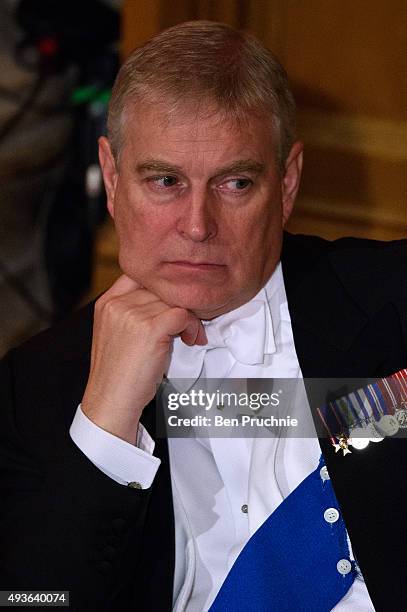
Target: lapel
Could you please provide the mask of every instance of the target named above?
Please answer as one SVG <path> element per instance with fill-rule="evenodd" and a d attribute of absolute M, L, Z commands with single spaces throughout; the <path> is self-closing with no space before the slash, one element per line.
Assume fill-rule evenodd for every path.
<path fill-rule="evenodd" d="M 407 342 L 407 320 L 406 313 L 407 299 L 405 272 L 400 264 L 401 275 L 397 277 L 393 272 L 398 255 L 397 248 L 391 249 L 384 258 L 386 265 L 378 266 L 383 250 L 370 246 L 369 241 L 342 240 L 340 245 L 310 236 L 298 236 L 285 233 L 281 260 L 296 350 L 304 377 L 358 377 L 362 378 L 386 376 L 406 366 Z"/>
<path fill-rule="evenodd" d="M 309 237 L 301 237 L 285 234 L 281 259 L 284 279 L 296 349 L 304 377 L 331 376 L 341 376 L 344 371 L 343 356 L 352 345 L 355 338 L 367 322 L 367 317 L 356 304 L 349 299 L 330 260 L 328 243 Z M 349 375 L 348 371 L 342 375 Z"/>

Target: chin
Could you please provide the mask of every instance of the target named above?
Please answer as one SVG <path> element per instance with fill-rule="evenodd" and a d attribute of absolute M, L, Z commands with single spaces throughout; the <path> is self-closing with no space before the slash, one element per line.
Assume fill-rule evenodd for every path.
<path fill-rule="evenodd" d="M 221 288 L 216 289 L 212 288 L 194 287 L 193 286 L 183 287 L 171 286 L 173 287 L 160 288 L 160 296 L 163 301 L 169 304 L 189 310 L 201 318 L 212 318 L 228 310 L 227 305 L 233 298 Z"/>

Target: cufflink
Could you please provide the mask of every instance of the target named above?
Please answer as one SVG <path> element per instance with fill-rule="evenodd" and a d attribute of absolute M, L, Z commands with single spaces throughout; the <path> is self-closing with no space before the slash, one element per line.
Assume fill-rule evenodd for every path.
<path fill-rule="evenodd" d="M 138 482 L 129 482 L 127 485 L 128 487 L 136 489 L 142 489 L 142 485 Z"/>

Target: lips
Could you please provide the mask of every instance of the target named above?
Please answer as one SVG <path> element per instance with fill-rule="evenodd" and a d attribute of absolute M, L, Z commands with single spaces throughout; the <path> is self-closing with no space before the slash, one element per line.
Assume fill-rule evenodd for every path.
<path fill-rule="evenodd" d="M 196 262 L 186 261 L 181 261 L 183 260 L 179 261 L 168 262 L 169 264 L 181 267 L 190 268 L 198 268 L 207 269 L 224 267 L 224 265 L 222 264 L 203 261 Z"/>
<path fill-rule="evenodd" d="M 203 261 L 196 261 L 180 260 L 176 260 L 178 261 L 173 261 L 168 263 L 183 265 L 212 265 L 217 266 L 224 265 L 217 262 Z"/>
<path fill-rule="evenodd" d="M 216 263 L 205 261 L 197 261 L 180 260 L 176 261 L 166 262 L 172 269 L 182 271 L 211 271 L 213 272 L 223 270 L 226 266 L 223 264 Z"/>

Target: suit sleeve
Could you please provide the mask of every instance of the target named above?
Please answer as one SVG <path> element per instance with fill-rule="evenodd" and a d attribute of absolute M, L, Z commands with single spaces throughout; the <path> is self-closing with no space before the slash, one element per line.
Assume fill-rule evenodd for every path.
<path fill-rule="evenodd" d="M 114 608 L 116 595 L 132 588 L 140 556 L 143 529 L 152 489 L 135 489 L 122 486 L 104 474 L 90 462 L 71 440 L 67 431 L 57 433 L 40 412 L 36 416 L 37 403 L 27 406 L 26 395 L 23 407 L 16 399 L 15 367 L 12 352 L 0 365 L 0 589 L 40 590 L 70 590 L 71 610 L 110 610 Z M 29 409 L 32 422 L 42 425 L 31 435 L 22 425 Z"/>

